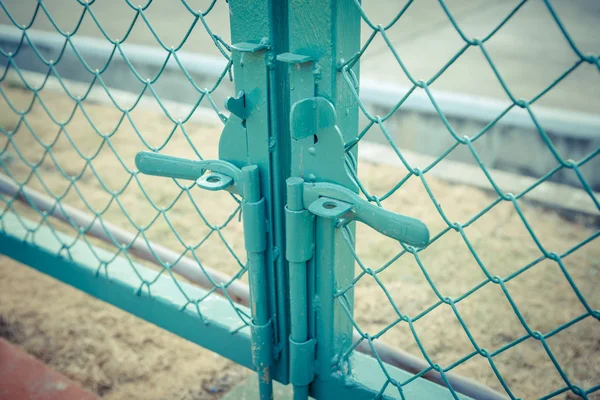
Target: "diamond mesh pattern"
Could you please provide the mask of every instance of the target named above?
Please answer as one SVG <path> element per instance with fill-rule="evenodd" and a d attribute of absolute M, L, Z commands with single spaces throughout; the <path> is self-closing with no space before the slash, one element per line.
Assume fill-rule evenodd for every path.
<path fill-rule="evenodd" d="M 216 6 L 214 0 L 198 11 L 184 0 L 180 3 L 192 21 L 179 44 L 172 47 L 164 43 L 147 16 L 154 4 L 151 0 L 140 6 L 125 2 L 132 13 L 121 38 L 113 39 L 94 12 L 94 1 L 79 1 L 69 10 L 79 15 L 73 29 L 68 32 L 60 27 L 43 1 L 37 2 L 27 23 L 22 24 L 1 1 L 0 6 L 21 36 L 20 44 L 10 52 L 0 48 L 0 54 L 7 60 L 0 81 L 0 90 L 7 114 L 0 127 L 2 138 L 0 165 L 4 173 L 21 188 L 33 188 L 55 200 L 53 208 L 63 211 L 65 203 L 85 211 L 101 224 L 113 245 L 107 246 L 87 235 L 92 226 L 81 226 L 67 217 L 69 223 L 61 223 L 31 204 L 32 208 L 20 206 L 16 197 L 2 196 L 2 214 L 14 212 L 32 237 L 43 227 L 72 234 L 73 240 L 62 244 L 65 253 L 84 243 L 93 253 L 94 245 L 106 246 L 114 254 L 112 259 L 97 257 L 98 273 L 111 276 L 110 262 L 117 257 L 124 256 L 140 278 L 139 289 L 152 295 L 152 287 L 161 275 L 169 274 L 173 280 L 183 279 L 170 269 L 183 258 L 190 258 L 214 285 L 203 298 L 192 298 L 178 285 L 188 304 L 202 316 L 200 304 L 215 292 L 223 293 L 240 318 L 240 328 L 248 325 L 249 317 L 236 305 L 227 291 L 232 282 L 244 279 L 247 270 L 239 217 L 241 200 L 230 194 L 202 192 L 195 183 L 142 176 L 134 167 L 134 155 L 140 151 L 164 152 L 191 158 L 215 157 L 221 125 L 201 129 L 190 120 L 199 107 L 212 110 L 222 125 L 227 119 L 211 97 L 225 79 L 232 80 L 230 48 L 223 38 L 213 32 L 206 19 Z M 191 35 L 200 35 L 213 44 L 226 62 L 219 76 L 209 88 L 199 88 L 178 54 Z M 134 28 L 148 30 L 165 55 L 162 66 L 153 76 L 144 76 L 128 58 L 127 45 Z M 161 78 L 168 63 L 177 63 L 182 77 L 196 93 L 195 103 L 185 110 L 173 109 L 168 101 L 163 101 L 154 87 Z M 103 66 L 96 68 L 89 65 L 79 51 L 74 38 L 84 24 L 95 26 L 112 46 L 112 51 Z M 180 254 L 176 262 L 170 263 L 155 255 L 159 267 L 153 279 L 144 278 L 136 269 L 137 258 L 129 252 L 136 241 L 152 249 L 151 241 L 173 249 Z M 64 45 L 54 60 L 46 59 L 28 33 L 36 20 L 45 17 L 64 39 Z M 133 80 L 139 82 L 141 89 L 130 102 L 112 94 L 115 90 L 104 82 L 117 57 L 125 61 Z M 57 70 L 67 53 L 74 54 L 89 77 L 85 90 L 75 93 L 73 82 L 63 79 Z M 43 80 L 36 85 L 18 65 L 18 55 L 29 46 L 46 69 Z M 104 226 L 109 221 L 135 234 L 135 240 L 120 244 Z M 206 274 L 206 263 L 225 271 L 232 278 L 226 282 L 215 282 Z M 150 114 L 143 106 L 149 103 L 159 105 L 163 115 Z M 9 77 L 11 73 L 17 75 L 23 90 L 11 88 Z M 93 95 L 105 97 L 107 105 L 98 105 Z M 52 86 L 63 88 L 60 96 L 47 89 Z M 37 221 L 34 228 L 22 221 L 24 217 Z M 190 233 L 190 222 L 197 228 Z"/>
<path fill-rule="evenodd" d="M 340 66 L 345 82 L 351 90 L 367 122 L 357 139 L 346 143 L 346 162 L 364 196 L 376 205 L 385 207 L 387 199 L 403 191 L 417 180 L 446 226 L 438 232 L 434 232 L 429 247 L 454 232 L 459 235 L 485 278 L 457 296 L 445 296 L 431 277 L 429 272 L 434 265 L 427 265 L 421 255 L 425 248 L 416 248 L 402 244 L 402 250 L 378 268 L 370 268 L 354 249 L 355 240 L 349 227 L 341 227 L 342 235 L 358 266 L 356 277 L 351 284 L 339 290 L 336 296 L 360 337 L 338 361 L 339 371 L 349 371 L 349 357 L 359 344 L 367 341 L 387 379 L 379 394 L 395 387 L 394 391 L 404 398 L 407 385 L 430 371 L 438 371 L 455 399 L 458 395 L 444 375 L 470 360 L 480 357 L 486 360 L 506 394 L 511 398 L 517 398 L 496 364 L 499 356 L 529 339 L 538 341 L 561 378 L 563 385 L 560 389 L 544 394 L 541 398 L 552 398 L 567 392 L 586 399 L 600 389 L 600 382 L 596 381 L 586 388 L 573 383 L 548 344 L 550 338 L 588 319 L 596 323 L 600 317 L 600 311 L 591 306 L 565 266 L 565 258 L 592 242 L 597 242 L 600 231 L 596 231 L 583 240 L 561 252 L 555 252 L 543 245 L 518 202 L 561 170 L 572 170 L 596 207 L 600 211 L 599 201 L 580 169 L 600 154 L 600 147 L 578 160 L 567 160 L 562 157 L 545 130 L 538 121 L 532 105 L 581 66 L 587 64 L 594 66 L 600 71 L 600 56 L 582 54 L 549 1 L 544 2 L 547 11 L 562 33 L 573 53 L 573 64 L 538 94 L 527 100 L 516 98 L 503 78 L 485 44 L 518 13 L 526 1 L 520 1 L 485 37 L 472 39 L 463 31 L 444 0 L 439 0 L 439 5 L 464 43 L 439 71 L 427 79 L 419 80 L 407 67 L 400 52 L 395 48 L 388 34 L 389 30 L 403 21 L 403 17 L 414 2 L 409 0 L 386 26 L 374 24 L 358 0 L 353 3 L 359 8 L 364 25 L 370 33 L 359 51 Z M 444 114 L 430 88 L 469 48 L 480 50 L 511 104 L 475 135 L 465 136 L 455 130 Z M 540 137 L 554 157 L 555 166 L 528 187 L 516 194 L 504 192 L 495 181 L 487 166 L 476 150 L 475 143 L 484 136 L 508 113 L 517 107 L 527 111 Z M 531 327 L 507 286 L 511 281 L 524 273 L 541 265 L 545 260 L 554 263 L 583 307 L 584 313 L 546 332 L 537 331 Z M 524 226 L 541 255 L 536 259 L 503 276 L 494 275 L 482 260 L 465 229 L 501 204 L 510 204 L 518 215 L 518 222 Z M 491 185 L 496 198 L 465 221 L 454 221 L 446 214 L 430 185 L 430 171 L 437 166 L 455 149 L 460 147 L 467 148 Z M 403 113 L 403 105 L 412 94 L 420 90 L 426 94 L 449 135 L 454 139 L 453 144 L 431 163 L 422 169 L 413 167 L 386 127 L 391 117 Z M 351 67 L 361 60 L 377 38 L 382 40 L 411 85 L 406 93 L 389 112 L 382 116 L 372 114 L 360 98 L 358 92 L 358 79 Z M 459 308 L 460 303 L 480 293 L 491 285 L 496 285 L 502 292 L 525 332 L 522 336 L 500 347 L 489 349 L 478 344 Z M 374 135 L 382 135 L 408 172 L 380 196 L 372 194 L 368 188 L 370 182 L 363 182 L 357 172 L 357 159 L 352 151 L 369 131 Z M 444 307 L 449 307 L 466 335 L 472 347 L 470 353 L 448 365 L 441 365 L 434 360 L 415 327 L 417 321 L 424 319 Z M 386 332 L 406 325 L 421 354 L 429 366 L 406 381 L 398 381 L 392 377 L 373 344 L 375 340 L 385 339 Z M 436 298 L 435 302 L 416 314 L 403 311 L 407 304 L 398 304 L 392 290 L 381 276 L 396 262 L 407 258 L 413 258 Z M 357 286 L 367 280 L 373 281 L 393 310 L 396 318 L 392 321 L 386 321 L 382 329 L 365 326 L 352 311 L 350 295 L 354 293 Z M 356 293 L 357 303 L 362 301 Z"/>

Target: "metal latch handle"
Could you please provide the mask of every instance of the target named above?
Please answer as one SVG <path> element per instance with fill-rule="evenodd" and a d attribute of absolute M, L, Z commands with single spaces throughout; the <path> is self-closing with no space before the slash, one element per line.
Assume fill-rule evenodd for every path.
<path fill-rule="evenodd" d="M 423 222 L 417 219 L 392 212 L 384 209 L 366 201 L 350 190 L 339 185 L 327 183 L 305 183 L 304 190 L 305 203 L 309 205 L 308 209 L 314 214 L 323 217 L 356 220 L 366 224 L 384 235 L 413 246 L 420 247 L 426 246 L 429 241 L 429 230 Z"/>
<path fill-rule="evenodd" d="M 198 185 L 203 188 L 209 190 L 221 190 L 225 189 L 231 192 L 243 195 L 243 187 L 242 183 L 243 179 L 242 170 L 229 162 L 221 160 L 192 160 L 150 152 L 139 152 L 135 158 L 136 166 L 141 173 L 149 175 L 181 179 L 193 180 L 197 181 Z M 209 170 L 212 171 L 209 175 L 204 173 Z"/>
<path fill-rule="evenodd" d="M 154 153 L 146 152 L 139 152 L 135 158 L 136 166 L 141 173 L 148 175 L 159 176 L 182 179 L 192 180 L 196 180 L 202 176 L 207 168 L 205 164 L 200 160 L 191 160 L 177 157 Z"/>

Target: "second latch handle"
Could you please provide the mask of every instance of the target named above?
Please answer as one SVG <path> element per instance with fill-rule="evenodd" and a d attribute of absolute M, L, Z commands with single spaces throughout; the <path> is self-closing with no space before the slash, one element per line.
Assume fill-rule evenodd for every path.
<path fill-rule="evenodd" d="M 356 220 L 364 223 L 383 234 L 404 243 L 418 247 L 425 247 L 429 241 L 429 230 L 423 222 L 417 219 L 395 213 L 370 203 L 348 189 L 339 185 L 321 182 L 323 183 L 306 183 L 304 187 L 305 203 L 310 204 L 308 209 L 317 215 L 328 217 L 341 217 L 350 220 Z"/>
<path fill-rule="evenodd" d="M 145 152 L 139 152 L 136 156 L 135 161 L 137 168 L 141 173 L 149 175 L 183 179 L 192 180 L 196 180 L 204 174 L 206 167 L 203 162 L 155 153 Z"/>

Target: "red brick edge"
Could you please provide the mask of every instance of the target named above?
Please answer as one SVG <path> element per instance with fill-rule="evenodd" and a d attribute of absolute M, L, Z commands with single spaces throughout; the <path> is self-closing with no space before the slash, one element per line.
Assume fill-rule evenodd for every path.
<path fill-rule="evenodd" d="M 51 369 L 43 363 L 29 355 L 17 347 L 0 338 L 0 400 L 99 400 L 97 396 L 85 390 L 62 375 Z"/>

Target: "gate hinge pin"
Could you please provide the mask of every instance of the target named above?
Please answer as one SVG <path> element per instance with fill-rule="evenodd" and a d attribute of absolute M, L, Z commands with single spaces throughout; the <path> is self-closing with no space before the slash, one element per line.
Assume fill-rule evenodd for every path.
<path fill-rule="evenodd" d="M 295 398 L 306 398 L 309 383 L 314 379 L 315 350 L 316 340 L 309 337 L 309 317 L 311 319 L 309 303 L 312 294 L 308 292 L 308 279 L 307 262 L 313 257 L 314 247 L 314 226 L 315 216 L 304 207 L 303 192 L 304 182 L 303 178 L 288 178 L 287 183 L 286 230 L 286 258 L 289 264 L 289 281 L 291 324 L 291 332 L 289 340 L 290 352 L 290 381 L 294 387 Z"/>
<path fill-rule="evenodd" d="M 251 303 L 251 323 L 252 359 L 259 375 L 259 383 L 270 390 L 272 378 L 270 368 L 273 358 L 273 329 L 269 311 L 268 278 L 266 263 L 267 237 L 267 227 L 265 201 L 260 192 L 259 168 L 254 165 L 239 168 L 228 162 L 220 160 L 189 160 L 155 153 L 141 152 L 136 155 L 136 166 L 141 173 L 152 175 L 183 179 L 196 180 L 198 186 L 208 190 L 227 190 L 242 196 L 242 215 L 244 227 L 244 242 L 246 251 Z"/>

